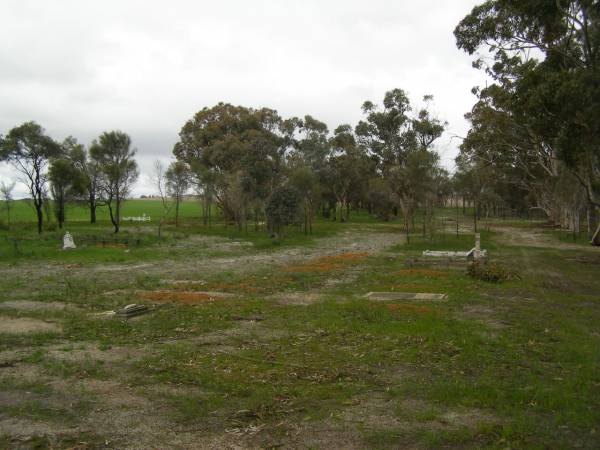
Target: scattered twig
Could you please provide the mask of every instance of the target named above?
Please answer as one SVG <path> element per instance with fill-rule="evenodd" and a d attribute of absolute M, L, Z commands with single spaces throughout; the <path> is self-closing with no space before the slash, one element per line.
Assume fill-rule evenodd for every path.
<path fill-rule="evenodd" d="M 249 317 L 237 316 L 231 316 L 232 320 L 239 321 L 263 321 L 264 319 L 264 317 L 258 316 Z"/>
<path fill-rule="evenodd" d="M 227 352 L 219 349 L 216 353 L 224 354 L 225 355 L 240 359 L 245 360 L 252 362 L 285 366 L 299 369 L 320 370 L 314 367 L 282 362 L 265 360 L 266 359 L 254 358 L 248 357 Z"/>

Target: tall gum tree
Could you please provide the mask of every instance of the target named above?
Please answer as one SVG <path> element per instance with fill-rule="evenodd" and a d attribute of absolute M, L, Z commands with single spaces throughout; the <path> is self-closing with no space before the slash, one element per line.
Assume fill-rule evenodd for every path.
<path fill-rule="evenodd" d="M 286 147 L 281 130 L 281 119 L 275 111 L 267 108 L 257 109 L 220 103 L 210 108 L 204 108 L 185 124 L 180 131 L 179 140 L 174 147 L 173 152 L 177 159 L 186 163 L 191 168 L 202 191 L 207 192 L 214 198 L 227 220 L 234 220 L 241 229 L 252 209 L 255 216 L 264 205 L 276 185 L 280 183 L 284 154 Z"/>
<path fill-rule="evenodd" d="M 119 131 L 110 131 L 102 134 L 92 145 L 90 149 L 91 158 L 98 164 L 101 172 L 100 189 L 102 191 L 104 200 L 108 208 L 111 221 L 114 227 L 114 232 L 118 233 L 120 229 L 122 203 L 129 194 L 132 186 L 139 176 L 139 171 L 135 158 L 136 150 L 131 148 L 131 139 L 126 133 Z"/>
<path fill-rule="evenodd" d="M 32 120 L 10 130 L 6 137 L 0 141 L 0 160 L 8 162 L 22 177 L 22 182 L 27 185 L 37 217 L 37 225 L 38 233 L 42 233 L 43 229 L 45 199 L 47 176 L 47 168 L 50 159 L 59 156 L 62 148 L 51 138 L 45 134 L 45 130 Z"/>
<path fill-rule="evenodd" d="M 84 181 L 85 194 L 85 198 L 90 215 L 90 224 L 96 224 L 96 214 L 97 208 L 103 204 L 100 198 L 100 186 L 101 172 L 98 162 L 91 158 L 88 150 L 73 137 L 67 137 L 62 145 L 64 152 L 72 162 L 74 166 L 80 173 Z"/>
<path fill-rule="evenodd" d="M 368 149 L 376 162 L 381 177 L 388 183 L 397 203 L 400 207 L 404 218 L 407 235 L 410 220 L 418 204 L 423 200 L 427 183 L 433 181 L 434 170 L 439 162 L 432 146 L 444 131 L 444 124 L 430 115 L 426 108 L 421 109 L 415 116 L 411 115 L 412 108 L 407 93 L 400 89 L 395 89 L 385 94 L 382 108 L 367 100 L 363 105 L 364 120 L 360 121 L 356 127 L 356 133 L 359 143 Z M 424 98 L 427 102 L 432 99 L 428 96 Z"/>

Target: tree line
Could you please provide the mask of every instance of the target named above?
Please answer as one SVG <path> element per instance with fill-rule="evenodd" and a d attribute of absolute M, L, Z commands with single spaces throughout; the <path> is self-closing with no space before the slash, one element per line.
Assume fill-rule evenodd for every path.
<path fill-rule="evenodd" d="M 211 205 L 216 205 L 227 220 L 235 223 L 240 230 L 252 225 L 257 229 L 263 222 L 270 231 L 278 232 L 285 226 L 300 220 L 306 233 L 311 233 L 313 217 L 318 214 L 333 220 L 347 221 L 352 208 L 365 208 L 385 221 L 401 212 L 407 232 L 418 207 L 431 216 L 434 208 L 447 193 L 449 182 L 448 172 L 440 167 L 438 155 L 432 147 L 445 130 L 445 124 L 431 114 L 427 106 L 433 97 L 424 97 L 425 107 L 413 110 L 406 92 L 398 88 L 386 93 L 381 106 L 366 100 L 362 107 L 363 119 L 354 127 L 348 124 L 338 125 L 331 134 L 325 123 L 311 116 L 283 118 L 273 109 L 265 108 L 256 109 L 222 103 L 201 110 L 183 126 L 173 150 L 175 157 L 186 165 L 204 205 L 204 223 L 209 224 L 211 220 Z"/>
<path fill-rule="evenodd" d="M 201 110 L 183 126 L 173 150 L 176 160 L 166 169 L 159 162 L 155 166 L 155 181 L 165 212 L 161 224 L 174 206 L 177 223 L 179 205 L 184 194 L 192 186 L 201 197 L 204 224 L 210 225 L 213 218 L 212 207 L 217 207 L 223 218 L 243 229 L 250 223 L 257 229 L 264 224 L 271 231 L 278 232 L 288 224 L 301 222 L 306 233 L 312 233 L 313 218 L 318 214 L 332 220 L 347 221 L 352 209 L 364 208 L 385 221 L 401 213 L 407 231 L 414 223 L 414 213 L 421 208 L 425 217 L 432 217 L 433 209 L 448 195 L 450 183 L 447 171 L 441 168 L 433 146 L 447 125 L 431 115 L 428 106 L 433 97 L 425 96 L 423 108 L 414 110 L 404 90 L 395 89 L 386 93 L 380 106 L 366 100 L 362 107 L 363 117 L 355 127 L 344 123 L 330 132 L 325 123 L 311 116 L 283 118 L 273 109 L 263 108 L 258 109 L 222 103 Z M 104 132 L 87 148 L 71 136 L 57 144 L 36 122 L 28 122 L 9 131 L 0 141 L 0 159 L 9 163 L 19 172 L 27 185 L 37 217 L 39 233 L 43 230 L 44 211 L 51 196 L 56 219 L 60 228 L 65 220 L 65 205 L 70 201 L 85 202 L 89 208 L 91 224 L 96 222 L 96 208 L 107 206 L 115 232 L 119 231 L 122 204 L 139 174 L 130 137 L 121 131 Z"/>
<path fill-rule="evenodd" d="M 484 89 L 473 89 L 479 100 L 467 116 L 472 126 L 461 146 L 457 166 L 462 184 L 477 204 L 500 203 L 540 210 L 555 224 L 578 232 L 586 226 L 590 234 L 597 236 L 596 244 L 600 245 L 600 227 L 598 220 L 600 205 L 600 46 L 600 3 L 596 0 L 491 0 L 477 6 L 459 24 L 454 31 L 458 47 L 472 55 L 479 55 L 473 64 L 488 74 L 493 82 Z"/>
<path fill-rule="evenodd" d="M 5 137 L 0 136 L 0 160 L 9 163 L 21 177 L 22 182 L 26 185 L 36 214 L 38 232 L 42 234 L 44 221 L 44 211 L 50 206 L 49 197 L 53 199 L 52 205 L 58 225 L 62 228 L 66 215 L 66 204 L 73 201 L 84 202 L 89 209 L 91 223 L 96 223 L 96 211 L 99 206 L 107 206 L 115 232 L 119 231 L 122 204 L 140 173 L 135 158 L 136 150 L 131 147 L 131 139 L 126 133 L 119 131 L 108 131 L 103 133 L 87 148 L 69 136 L 61 144 L 49 137 L 41 126 L 34 122 L 27 122 L 10 130 Z M 7 190 L 8 194 L 4 196 L 7 201 L 11 193 Z"/>

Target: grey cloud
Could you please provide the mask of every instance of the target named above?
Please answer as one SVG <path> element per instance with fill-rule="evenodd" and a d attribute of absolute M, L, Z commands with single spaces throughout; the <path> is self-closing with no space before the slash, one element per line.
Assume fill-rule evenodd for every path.
<path fill-rule="evenodd" d="M 403 2 L 343 0 L 290 2 L 229 0 L 221 2 L 116 0 L 43 2 L 31 0 L 4 0 L 0 5 L 4 25 L 0 29 L 0 134 L 27 120 L 38 120 L 56 140 L 71 134 L 86 144 L 103 131 L 118 128 L 131 134 L 143 173 L 150 170 L 154 159 L 168 161 L 180 128 L 198 109 L 223 101 L 250 106 L 270 106 L 285 116 L 310 114 L 327 122 L 331 130 L 341 123 L 354 123 L 361 118 L 360 106 L 366 98 L 380 103 L 385 91 L 397 87 L 407 90 L 415 103 L 425 94 L 434 94 L 437 115 L 450 123 L 450 130 L 438 145 L 444 164 L 451 168 L 459 141 L 450 139 L 453 134 L 464 135 L 468 127 L 462 115 L 472 107 L 471 86 L 483 83 L 484 77 L 471 68 L 470 58 L 456 49 L 451 30 L 479 0 Z M 153 188 L 144 181 L 139 181 L 136 194 Z M 11 172 L 1 168 L 0 178 L 8 178 Z"/>

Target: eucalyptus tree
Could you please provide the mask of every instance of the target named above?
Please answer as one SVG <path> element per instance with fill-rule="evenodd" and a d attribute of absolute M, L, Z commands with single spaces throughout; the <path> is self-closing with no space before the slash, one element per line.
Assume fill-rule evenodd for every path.
<path fill-rule="evenodd" d="M 298 152 L 301 156 L 305 164 L 311 168 L 316 174 L 324 168 L 330 155 L 329 132 L 327 125 L 310 115 L 306 115 L 303 120 L 299 122 L 301 137 L 298 142 Z"/>
<path fill-rule="evenodd" d="M 89 151 L 73 137 L 67 137 L 62 145 L 64 153 L 72 162 L 74 166 L 79 172 L 84 182 L 85 193 L 83 196 L 89 210 L 90 219 L 90 223 L 96 224 L 96 212 L 98 207 L 103 205 L 100 189 L 100 183 L 102 175 L 99 163 L 95 159 L 91 158 Z"/>
<path fill-rule="evenodd" d="M 365 192 L 367 187 L 370 173 L 370 162 L 363 147 L 358 144 L 352 129 L 351 125 L 341 125 L 335 130 L 330 142 L 332 150 L 332 154 L 329 160 L 329 164 L 331 168 L 331 183 L 330 185 L 340 207 L 340 221 L 347 221 L 349 217 L 350 201 L 353 193 Z"/>
<path fill-rule="evenodd" d="M 305 234 L 312 234 L 312 227 L 313 219 L 317 204 L 321 196 L 321 188 L 317 174 L 307 166 L 302 166 L 293 170 L 290 175 L 290 185 L 296 189 L 302 199 L 302 203 L 304 230 Z"/>
<path fill-rule="evenodd" d="M 328 126 L 323 122 L 310 115 L 305 115 L 303 119 L 295 119 L 297 126 L 298 136 L 295 142 L 295 146 L 288 160 L 294 167 L 307 167 L 315 176 L 319 185 L 320 198 L 316 201 L 323 204 L 323 215 L 328 215 L 331 210 L 335 208 L 336 201 L 331 186 L 333 174 L 329 162 L 332 151 Z M 316 204 L 314 206 L 316 211 L 317 206 Z"/>
<path fill-rule="evenodd" d="M 210 192 L 227 219 L 235 220 L 241 229 L 252 209 L 256 218 L 264 206 L 266 201 L 277 185 L 281 183 L 283 166 L 282 157 L 287 145 L 281 133 L 281 119 L 274 110 L 266 108 L 256 109 L 220 103 L 210 108 L 204 108 L 183 126 L 173 152 L 177 159 L 188 164 L 194 173 L 198 185 L 206 192 Z"/>
<path fill-rule="evenodd" d="M 50 190 L 53 200 L 53 204 L 55 215 L 59 228 L 62 228 L 66 218 L 66 206 L 68 202 L 73 201 L 80 197 L 85 190 L 85 179 L 82 172 L 77 169 L 71 160 L 64 157 L 52 159 L 48 172 L 48 176 L 50 184 Z"/>
<path fill-rule="evenodd" d="M 297 221 L 300 208 L 301 196 L 295 188 L 289 185 L 284 185 L 277 188 L 270 197 L 266 206 L 266 214 L 270 229 L 279 236 L 285 226 L 293 224 Z"/>
<path fill-rule="evenodd" d="M 410 128 L 410 120 L 409 113 L 411 109 L 410 102 L 406 93 L 399 88 L 385 93 L 383 104 L 383 108 L 379 108 L 370 101 L 365 101 L 362 108 L 365 119 L 358 122 L 355 130 L 359 143 L 365 146 L 374 156 L 377 162 L 379 171 L 385 176 L 394 166 L 400 166 L 404 164 L 408 150 L 407 139 Z"/>
<path fill-rule="evenodd" d="M 175 161 L 170 164 L 165 173 L 165 186 L 167 194 L 174 200 L 175 206 L 175 222 L 176 226 L 179 226 L 179 212 L 181 203 L 190 186 L 190 171 L 188 165 L 181 161 Z"/>
<path fill-rule="evenodd" d="M 11 211 L 13 204 L 14 200 L 13 195 L 13 191 L 17 183 L 13 181 L 9 183 L 5 183 L 4 181 L 0 183 L 0 198 L 2 199 L 4 208 L 6 212 L 7 222 L 7 226 L 10 227 L 11 221 Z"/>
<path fill-rule="evenodd" d="M 136 150 L 131 148 L 131 139 L 126 133 L 119 131 L 111 131 L 102 133 L 96 142 L 95 140 L 90 149 L 90 156 L 100 169 L 100 189 L 104 201 L 108 208 L 115 233 L 119 233 L 122 203 L 129 194 L 132 186 L 139 176 L 138 164 L 135 160 Z"/>
<path fill-rule="evenodd" d="M 36 214 L 38 234 L 43 232 L 43 216 L 46 197 L 47 168 L 50 159 L 59 156 L 62 148 L 53 139 L 46 135 L 45 130 L 32 120 L 10 130 L 6 136 L 0 142 L 0 161 L 7 161 L 22 177 L 22 182 L 27 185 Z"/>
<path fill-rule="evenodd" d="M 421 109 L 415 117 L 411 115 L 412 109 L 407 95 L 402 89 L 395 89 L 385 94 L 382 107 L 378 107 L 368 100 L 362 105 L 366 120 L 361 120 L 356 127 L 358 142 L 370 151 L 376 163 L 380 175 L 388 182 L 396 202 L 402 211 L 407 235 L 409 224 L 417 206 L 424 203 L 425 195 L 429 189 L 439 159 L 433 150 L 433 144 L 443 133 L 445 125 L 431 115 L 426 108 Z M 432 98 L 428 96 L 424 99 L 428 102 Z"/>
<path fill-rule="evenodd" d="M 174 205 L 174 204 L 168 194 L 167 187 L 167 183 L 166 170 L 164 164 L 159 160 L 155 160 L 153 167 L 153 172 L 151 176 L 151 180 L 156 188 L 161 202 L 161 215 L 158 226 L 158 238 L 160 239 L 162 235 L 162 229 Z"/>

